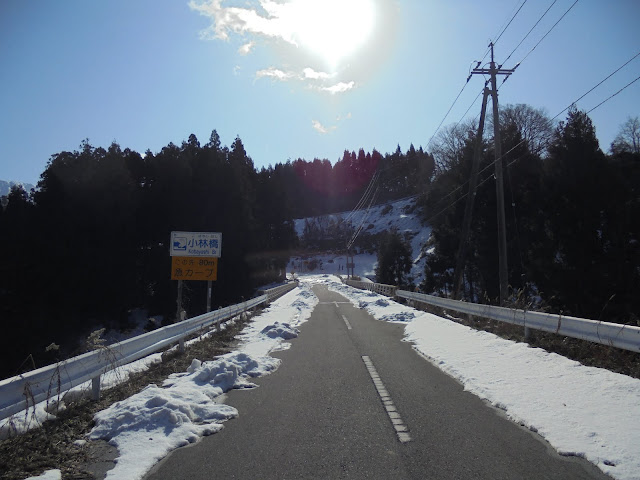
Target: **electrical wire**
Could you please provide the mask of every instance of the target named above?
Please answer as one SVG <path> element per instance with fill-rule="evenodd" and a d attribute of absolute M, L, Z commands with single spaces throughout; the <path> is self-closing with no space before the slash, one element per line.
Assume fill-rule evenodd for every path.
<path fill-rule="evenodd" d="M 471 73 L 467 78 L 465 83 L 445 115 L 441 121 L 433 134 L 427 143 L 425 150 L 428 149 L 439 130 L 461 95 L 469 82 L 471 78 Z M 513 21 L 522 8 L 526 4 L 527 0 L 523 0 L 523 1 L 499 34 L 497 38 L 493 43 L 494 47 L 499 40 Z M 478 67 L 482 63 L 488 54 L 491 50 L 490 47 L 485 53 L 481 61 L 477 62 Z M 472 107 L 469 107 L 468 111 Z M 478 100 L 476 99 L 473 103 Z"/>
<path fill-rule="evenodd" d="M 480 175 L 490 168 L 495 165 L 496 162 L 502 159 L 526 141 L 527 140 L 523 139 L 506 152 L 496 159 L 491 162 L 478 172 L 478 175 Z M 640 79 L 640 75 L 616 92 L 608 97 L 590 110 L 586 112 L 588 114 L 613 98 Z M 467 192 L 434 215 L 429 218 L 426 222 L 428 224 L 436 217 L 456 204 L 462 199 L 466 197 L 470 192 Z M 578 101 L 578 99 L 562 110 L 550 120 L 553 121 Z M 508 168 L 516 162 L 530 153 L 528 152 L 509 162 L 506 166 Z M 447 198 L 460 189 L 470 181 L 466 181 L 443 198 Z M 478 183 L 477 189 L 478 188 L 494 176 L 489 174 L 485 179 Z M 610 74 L 605 80 L 611 76 Z M 602 83 L 601 81 L 598 85 Z M 584 97 L 583 95 L 580 99 Z"/>
<path fill-rule="evenodd" d="M 573 4 L 568 8 L 560 18 L 543 36 L 525 56 L 518 62 L 514 68 L 514 70 L 520 66 L 526 59 L 537 47 L 562 20 L 573 8 L 577 4 L 579 0 L 575 0 Z"/>
<path fill-rule="evenodd" d="M 557 3 L 557 0 L 554 0 L 538 20 L 522 39 L 518 44 L 511 52 L 504 61 L 500 64 L 498 68 L 501 68 L 511 57 L 515 52 L 522 44 L 528 37 L 553 6 Z"/>
<path fill-rule="evenodd" d="M 582 95 L 577 99 L 575 100 L 551 119 L 553 121 L 572 106 L 582 99 L 623 68 L 640 55 L 640 51 L 630 59 L 611 73 Z M 604 101 L 600 104 L 595 107 L 587 113 L 597 108 L 603 103 L 607 101 L 611 98 L 616 95 L 636 81 L 638 80 L 637 78 L 629 84 L 624 87 L 609 98 Z"/>
<path fill-rule="evenodd" d="M 361 232 L 364 226 L 364 224 L 368 218 L 370 213 L 370 210 L 377 196 L 379 188 L 376 188 L 375 192 L 372 197 L 360 223 L 358 227 L 347 244 L 347 250 L 351 250 L 350 249 Z"/>
<path fill-rule="evenodd" d="M 367 200 L 373 188 L 373 186 L 376 182 L 379 175 L 379 170 L 377 169 L 371 179 L 365 191 L 356 205 L 344 221 L 346 223 L 350 221 L 356 211 L 360 210 Z"/>
<path fill-rule="evenodd" d="M 524 5 L 526 4 L 527 0 L 524 0 L 518 9 L 513 15 L 512 17 L 494 42 L 493 41 L 493 45 L 497 44 L 500 39 L 509 26 L 513 21 Z"/>
<path fill-rule="evenodd" d="M 443 118 L 436 129 L 434 133 L 426 145 L 425 149 L 428 149 L 432 141 L 449 114 L 465 89 L 469 82 L 471 75 L 469 75 L 465 83 L 451 105 Z"/>
<path fill-rule="evenodd" d="M 460 119 L 456 124 L 454 127 L 454 129 L 462 122 L 468 113 L 471 109 L 476 103 L 477 101 L 484 92 L 484 90 L 489 82 L 489 80 L 487 80 L 484 85 L 471 104 L 467 109 Z M 479 116 L 479 114 L 475 117 Z"/>
<path fill-rule="evenodd" d="M 573 105 L 579 101 L 640 55 L 640 51 L 638 53 L 603 79 L 581 96 L 555 115 L 551 120 L 552 122 Z M 579 1 L 575 0 L 574 2 L 536 44 L 515 67 L 516 68 L 528 57 Z M 595 110 L 619 94 L 640 79 L 640 75 L 633 80 L 586 112 L 588 114 Z M 491 162 L 478 172 L 479 176 L 487 170 L 503 159 L 527 140 L 523 139 L 498 158 Z M 428 224 L 438 216 L 454 206 L 470 194 L 466 192 L 448 205 L 429 218 L 426 222 Z M 509 167 L 529 154 L 528 152 L 515 158 L 506 165 L 511 187 L 511 180 Z M 443 197 L 438 203 L 439 203 L 462 189 L 470 181 L 468 180 Z M 557 1 L 554 1 L 523 39 L 526 38 L 549 10 Z M 488 176 L 478 183 L 477 188 L 478 188 L 495 176 L 493 174 Z M 517 218 L 513 198 L 513 191 L 511 190 L 514 219 L 517 229 Z M 520 45 L 520 43 L 505 60 L 505 63 L 515 51 Z M 478 95 L 472 105 L 477 101 Z M 462 121 L 464 115 L 458 123 Z M 470 107 L 465 114 L 469 111 Z"/>
<path fill-rule="evenodd" d="M 610 96 L 588 111 L 585 113 L 589 114 L 590 113 L 599 107 L 603 104 L 610 100 L 614 97 L 616 96 L 628 87 L 640 79 L 640 75 L 639 77 L 637 77 L 622 88 L 615 93 Z"/>
<path fill-rule="evenodd" d="M 501 34 L 497 35 L 497 39 L 493 44 L 495 45 L 502 35 L 506 30 L 520 10 L 524 5 L 525 2 L 526 4 L 526 0 L 525 0 L 520 6 L 517 11 L 513 14 L 511 18 L 506 25 L 502 29 Z M 484 60 L 491 51 L 491 46 L 489 46 L 489 47 L 486 51 L 481 60 L 477 62 L 478 67 Z"/>

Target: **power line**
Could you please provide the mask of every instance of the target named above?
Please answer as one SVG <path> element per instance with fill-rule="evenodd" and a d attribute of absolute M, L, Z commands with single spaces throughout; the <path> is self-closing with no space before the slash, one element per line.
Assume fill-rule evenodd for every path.
<path fill-rule="evenodd" d="M 470 74 L 462 88 L 449 108 L 447 112 L 441 121 L 426 145 L 425 150 L 428 149 L 431 143 L 449 114 L 453 108 L 469 82 L 471 78 L 471 74 Z M 523 1 L 499 34 L 497 38 L 493 43 L 495 45 L 513 21 L 522 8 L 526 4 L 527 0 L 523 0 Z M 489 53 L 492 50 L 489 48 L 484 55 L 481 61 L 478 61 L 476 68 L 479 66 Z M 477 98 L 475 99 L 472 105 L 477 101 Z M 467 113 L 468 111 L 471 107 L 468 108 Z"/>
<path fill-rule="evenodd" d="M 570 104 L 562 110 L 555 116 L 550 120 L 554 120 L 572 106 L 582 99 L 623 68 L 640 55 L 640 51 L 638 53 L 603 79 L 577 99 Z M 598 108 L 600 105 L 619 93 L 637 80 L 637 77 L 636 79 L 606 100 L 592 109 Z"/>
<path fill-rule="evenodd" d="M 347 250 L 350 250 L 353 244 L 361 232 L 364 226 L 364 224 L 368 218 L 370 213 L 370 210 L 377 196 L 378 188 L 377 188 L 372 196 L 366 211 L 365 212 L 360 223 L 360 224 L 352 236 L 350 240 L 347 244 Z"/>
<path fill-rule="evenodd" d="M 489 81 L 487 80 L 484 85 L 471 104 L 467 109 L 460 119 L 456 124 L 454 127 L 454 129 L 462 122 L 468 113 L 473 107 L 476 103 L 479 98 L 483 93 Z M 475 116 L 477 117 L 479 114 Z"/>
<path fill-rule="evenodd" d="M 528 37 L 553 6 L 557 3 L 557 0 L 554 0 L 538 20 L 522 39 L 502 63 L 500 66 L 505 64 L 509 59 Z"/>
<path fill-rule="evenodd" d="M 470 74 L 465 83 L 460 91 L 451 105 L 443 118 L 436 129 L 426 146 L 425 149 L 428 149 L 430 144 L 449 114 L 454 106 L 466 87 L 469 82 L 471 76 Z"/>
<path fill-rule="evenodd" d="M 577 4 L 579 0 L 575 0 L 575 1 L 564 13 L 560 18 L 545 34 L 534 46 L 523 58 L 520 62 L 517 63 L 514 69 L 518 67 L 521 63 L 525 61 L 526 59 L 537 47 L 562 20 L 573 8 Z"/>
<path fill-rule="evenodd" d="M 366 202 L 368 198 L 379 175 L 379 169 L 377 169 L 371 179 L 368 185 L 360 199 L 354 208 L 345 220 L 345 223 L 351 220 L 356 211 L 358 211 Z"/>
<path fill-rule="evenodd" d="M 616 92 L 601 102 L 590 110 L 586 112 L 588 114 L 608 101 L 639 80 L 640 80 L 640 75 Z M 518 147 L 523 144 L 526 140 L 523 139 L 500 157 L 491 162 L 482 169 L 479 173 L 479 176 L 481 174 L 494 165 L 497 161 L 501 160 L 510 153 L 514 151 Z M 436 217 L 453 206 L 468 195 L 468 192 L 431 217 L 426 223 L 429 223 L 432 219 Z M 528 155 L 530 151 L 514 159 L 507 164 L 507 168 L 514 164 L 514 163 Z M 559 116 L 570 107 L 576 103 L 573 102 L 551 119 L 553 120 Z M 493 175 L 488 175 L 485 179 L 478 183 L 478 188 L 494 176 Z M 468 181 L 455 189 L 446 196 L 442 198 L 445 198 L 449 196 L 462 188 Z"/>
<path fill-rule="evenodd" d="M 553 121 L 577 102 L 583 98 L 640 55 L 640 52 L 623 64 L 568 106 L 562 110 L 550 120 Z M 514 70 L 526 59 L 572 9 L 577 4 L 579 0 L 575 0 L 573 3 L 514 68 Z M 517 143 L 517 144 L 484 167 L 478 174 L 480 175 L 493 166 L 496 162 L 500 161 L 526 141 L 526 138 Z M 640 79 L 640 75 L 616 92 L 585 113 L 590 113 L 619 94 Z M 429 223 L 438 216 L 454 206 L 460 201 L 468 196 L 469 191 L 456 199 L 448 205 L 429 218 L 425 223 Z M 556 2 L 558 0 L 554 0 L 541 17 L 509 55 L 505 61 L 506 62 L 533 30 Z M 450 192 L 436 203 L 440 203 L 463 188 L 470 181 L 466 181 Z M 509 167 L 522 158 L 528 155 L 528 152 L 510 161 L 506 166 Z M 493 175 L 489 175 L 478 184 L 478 188 L 494 176 Z M 456 125 L 457 126 L 479 98 L 477 96 L 471 106 Z M 519 11 L 519 9 L 514 15 L 509 23 L 513 20 Z M 501 36 L 509 25 L 508 23 L 501 34 Z"/>
<path fill-rule="evenodd" d="M 495 42 L 493 42 L 494 44 L 495 45 L 505 31 L 512 22 L 515 17 L 519 12 L 526 2 L 526 0 L 523 1 L 523 2 L 508 22 L 502 29 L 501 33 L 497 36 L 497 38 Z M 476 69 L 484 60 L 491 51 L 491 50 L 492 49 L 488 48 L 482 58 L 477 64 L 477 65 Z"/>
<path fill-rule="evenodd" d="M 612 95 L 610 96 L 588 111 L 586 113 L 588 114 L 596 109 L 611 99 L 616 96 L 628 87 L 640 79 L 640 75 L 632 81 Z"/>
<path fill-rule="evenodd" d="M 515 18 L 525 4 L 526 4 L 527 0 L 524 0 L 518 9 L 513 15 L 507 24 L 503 29 L 494 42 L 493 41 L 494 47 L 496 43 L 497 44 L 501 37 Z"/>

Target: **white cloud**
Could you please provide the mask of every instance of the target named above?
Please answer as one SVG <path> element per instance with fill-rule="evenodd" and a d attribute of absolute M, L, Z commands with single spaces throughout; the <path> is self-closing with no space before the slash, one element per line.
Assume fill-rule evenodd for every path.
<path fill-rule="evenodd" d="M 326 73 L 327 72 L 319 72 L 309 67 L 303 69 L 303 75 L 305 79 L 322 80 L 331 78 L 334 75 Z"/>
<path fill-rule="evenodd" d="M 315 130 L 321 134 L 327 134 L 337 129 L 337 127 L 336 126 L 332 126 L 326 127 L 323 125 L 317 120 L 312 120 L 312 126 Z"/>
<path fill-rule="evenodd" d="M 243 56 L 249 54 L 254 46 L 255 46 L 255 42 L 251 41 L 243 45 L 238 49 L 238 53 Z"/>
<path fill-rule="evenodd" d="M 285 81 L 296 77 L 296 74 L 292 72 L 286 72 L 277 68 L 272 66 L 266 69 L 260 70 L 256 72 L 256 78 L 271 77 L 269 78 L 276 79 L 281 81 Z"/>
<path fill-rule="evenodd" d="M 293 4 L 289 3 L 282 4 L 271 0 L 260 0 L 260 5 L 267 13 L 266 17 L 262 16 L 254 9 L 235 7 L 222 7 L 222 0 L 210 0 L 201 2 L 189 1 L 189 7 L 204 16 L 212 18 L 213 23 L 209 28 L 201 33 L 204 38 L 211 38 L 228 39 L 230 32 L 239 33 L 251 33 L 280 38 L 292 44 L 297 45 L 294 39 L 295 25 L 292 19 L 291 11 Z"/>
<path fill-rule="evenodd" d="M 227 40 L 233 34 L 248 36 L 246 40 L 237 50 L 239 55 L 247 55 L 254 50 L 257 36 L 280 40 L 291 47 L 296 47 L 289 58 L 295 58 L 299 40 L 304 37 L 306 29 L 321 21 L 308 12 L 314 12 L 323 5 L 322 0 L 316 0 L 311 9 L 306 2 L 311 0 L 288 1 L 276 0 L 255 0 L 244 7 L 232 6 L 223 6 L 226 0 L 190 0 L 188 7 L 211 20 L 211 26 L 201 33 L 201 38 Z M 295 65 L 295 61 L 286 68 L 271 66 L 256 72 L 256 79 L 267 77 L 280 81 L 295 81 L 309 83 L 311 90 L 328 92 L 334 94 L 347 92 L 356 86 L 355 81 L 335 83 L 337 74 L 317 70 L 309 66 Z M 334 0 L 334 9 L 340 0 Z"/>
<path fill-rule="evenodd" d="M 334 85 L 327 87 L 320 87 L 320 90 L 328 92 L 332 94 L 343 93 L 354 88 L 355 84 L 354 80 L 349 82 L 340 82 Z"/>

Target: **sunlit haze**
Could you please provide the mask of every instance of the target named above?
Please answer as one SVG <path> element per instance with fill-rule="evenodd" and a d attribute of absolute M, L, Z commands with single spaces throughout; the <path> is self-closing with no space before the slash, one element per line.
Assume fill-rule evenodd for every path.
<path fill-rule="evenodd" d="M 291 19 L 302 44 L 323 57 L 331 68 L 335 68 L 342 59 L 356 52 L 367 40 L 373 28 L 375 15 L 373 2 L 369 0 L 296 0 L 292 9 L 294 13 Z"/>

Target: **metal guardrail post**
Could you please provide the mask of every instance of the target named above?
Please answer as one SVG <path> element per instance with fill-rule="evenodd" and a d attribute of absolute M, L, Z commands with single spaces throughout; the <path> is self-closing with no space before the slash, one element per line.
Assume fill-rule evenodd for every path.
<path fill-rule="evenodd" d="M 398 297 L 464 313 L 503 322 L 523 326 L 525 339 L 529 338 L 533 329 L 557 334 L 623 349 L 640 353 L 640 327 L 612 323 L 559 315 L 464 302 L 423 294 L 401 290 L 397 287 L 388 285 L 346 280 L 346 284 L 355 288 L 373 291 L 394 297 Z"/>
<path fill-rule="evenodd" d="M 96 377 L 92 378 L 92 384 L 91 399 L 95 401 L 99 400 L 100 399 L 101 387 L 101 376 L 99 375 Z"/>
<path fill-rule="evenodd" d="M 464 302 L 412 292 L 398 290 L 396 294 L 402 298 L 411 299 L 443 308 L 521 326 L 529 330 L 533 329 L 584 340 L 640 353 L 640 327 L 626 325 L 547 313 L 537 312 Z"/>
<path fill-rule="evenodd" d="M 107 357 L 103 351 L 96 350 L 71 358 L 59 363 L 40 368 L 36 370 L 0 381 L 0 420 L 22 411 L 49 398 L 52 379 L 57 378 L 56 382 L 59 386 L 59 393 L 63 393 L 76 386 L 91 380 L 91 398 L 98 398 L 100 394 L 100 376 L 108 371 L 127 364 L 167 347 L 184 341 L 185 337 L 207 326 L 215 325 L 219 328 L 221 322 L 234 316 L 250 306 L 256 306 L 267 300 L 267 295 L 262 295 L 238 305 L 232 306 L 166 326 L 108 346 L 110 353 Z M 25 388 L 30 392 L 29 403 L 25 403 Z"/>

